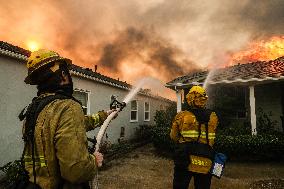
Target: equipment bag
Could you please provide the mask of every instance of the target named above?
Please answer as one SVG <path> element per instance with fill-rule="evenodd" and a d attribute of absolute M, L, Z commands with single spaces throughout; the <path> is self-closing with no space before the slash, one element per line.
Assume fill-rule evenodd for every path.
<path fill-rule="evenodd" d="M 225 154 L 220 153 L 216 153 L 212 168 L 211 167 L 211 171 L 210 171 L 212 175 L 218 178 L 222 178 L 221 177 L 223 174 L 227 157 Z"/>

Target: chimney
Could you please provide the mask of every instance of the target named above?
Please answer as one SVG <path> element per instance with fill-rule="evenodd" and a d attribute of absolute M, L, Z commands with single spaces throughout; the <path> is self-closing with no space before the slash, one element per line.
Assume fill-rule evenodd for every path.
<path fill-rule="evenodd" d="M 95 65 L 95 70 L 93 71 L 97 72 L 97 65 Z"/>

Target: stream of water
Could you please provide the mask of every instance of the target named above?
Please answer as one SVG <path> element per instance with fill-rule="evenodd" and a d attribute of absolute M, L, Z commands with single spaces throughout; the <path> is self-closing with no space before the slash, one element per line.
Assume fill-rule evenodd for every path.
<path fill-rule="evenodd" d="M 115 116 L 120 110 L 120 108 L 117 108 L 116 111 L 112 112 L 107 118 L 104 122 L 99 131 L 96 138 L 97 142 L 95 151 L 98 152 L 103 137 L 109 124 Z M 124 102 L 127 104 L 128 103 L 129 103 L 140 90 L 145 84 L 152 81 L 152 78 L 144 78 L 140 80 L 139 80 L 135 87 L 126 95 L 123 101 Z M 98 183 L 98 172 L 97 170 L 97 174 L 91 183 L 91 188 L 93 189 L 97 189 L 99 188 Z"/>
<path fill-rule="evenodd" d="M 150 83 L 152 80 L 152 78 L 144 78 L 140 80 L 139 80 L 135 87 L 126 95 L 123 101 L 124 102 L 127 104 L 129 102 L 133 99 L 133 98 L 145 84 Z"/>

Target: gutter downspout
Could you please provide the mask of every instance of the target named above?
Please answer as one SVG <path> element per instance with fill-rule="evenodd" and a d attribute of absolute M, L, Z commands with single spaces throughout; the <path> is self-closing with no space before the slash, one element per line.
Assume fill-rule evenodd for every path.
<path fill-rule="evenodd" d="M 251 127 L 252 135 L 257 135 L 256 124 L 256 120 L 255 105 L 255 93 L 254 86 L 249 86 L 250 103 L 250 111 Z"/>

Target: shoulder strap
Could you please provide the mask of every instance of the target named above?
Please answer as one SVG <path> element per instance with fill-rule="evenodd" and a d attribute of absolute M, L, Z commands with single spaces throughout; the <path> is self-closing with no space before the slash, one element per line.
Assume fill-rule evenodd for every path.
<path fill-rule="evenodd" d="M 57 99 L 67 99 L 74 98 L 60 94 L 54 94 L 56 95 L 51 95 L 44 97 L 37 97 L 33 99 L 31 104 L 29 105 L 27 109 L 26 108 L 26 106 L 21 112 L 18 118 L 22 121 L 26 117 L 25 130 L 23 138 L 25 142 L 26 142 L 30 141 L 32 145 L 32 152 L 33 168 L 34 184 L 36 184 L 36 180 L 35 163 L 35 143 L 34 134 L 36 123 L 36 121 L 40 112 L 44 109 L 44 107 L 53 101 Z M 25 151 L 25 147 L 22 154 L 22 165 L 25 171 L 24 160 L 24 155 Z M 25 109 L 26 109 L 26 112 L 25 113 Z"/>
<path fill-rule="evenodd" d="M 199 134 L 196 141 L 197 142 L 199 141 L 201 134 L 201 124 L 204 124 L 205 125 L 206 133 L 206 138 L 207 144 L 209 144 L 208 129 L 208 123 L 210 119 L 210 114 L 211 116 L 212 111 L 208 109 L 191 109 L 190 111 L 194 114 L 199 124 L 198 127 L 198 132 Z"/>

